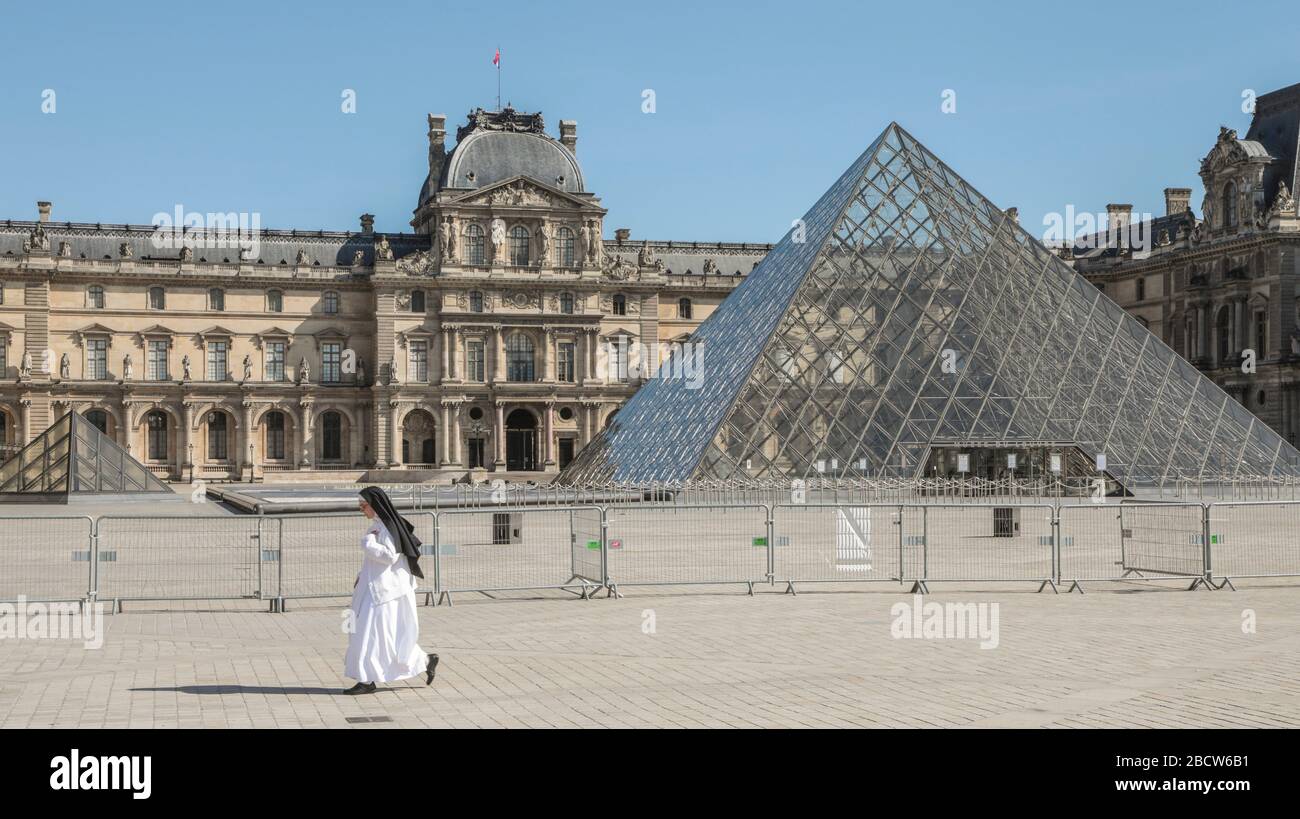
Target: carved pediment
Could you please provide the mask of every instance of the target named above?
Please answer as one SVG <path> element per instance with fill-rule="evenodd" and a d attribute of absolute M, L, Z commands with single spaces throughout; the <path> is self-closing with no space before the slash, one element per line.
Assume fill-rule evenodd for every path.
<path fill-rule="evenodd" d="M 591 206 L 589 202 L 521 175 L 517 175 L 454 200 L 457 204 L 505 208 L 533 207 L 544 208 L 583 208 Z"/>
<path fill-rule="evenodd" d="M 142 337 L 157 336 L 175 336 L 177 332 L 163 325 L 155 324 L 143 330 L 138 331 L 137 334 Z"/>
<path fill-rule="evenodd" d="M 397 272 L 412 274 L 425 274 L 435 272 L 437 268 L 437 260 L 435 254 L 431 251 L 422 250 L 402 257 L 396 263 Z"/>

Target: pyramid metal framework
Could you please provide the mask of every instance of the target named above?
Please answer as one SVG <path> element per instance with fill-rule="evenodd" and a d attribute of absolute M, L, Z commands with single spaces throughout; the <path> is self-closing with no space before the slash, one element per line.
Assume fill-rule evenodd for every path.
<path fill-rule="evenodd" d="M 0 467 L 0 502 L 66 501 L 70 495 L 90 494 L 163 493 L 174 494 L 171 489 L 80 413 L 70 412 L 62 417 Z"/>
<path fill-rule="evenodd" d="M 673 482 L 703 479 L 838 477 L 920 477 L 933 447 L 1073 446 L 1089 460 L 1105 454 L 1107 473 L 1124 483 L 1300 474 L 1300 453 L 1060 259 L 893 122 L 821 198 L 690 339 L 702 347 L 703 378 L 677 378 L 688 358 L 675 354 L 559 476 L 564 485 Z"/>

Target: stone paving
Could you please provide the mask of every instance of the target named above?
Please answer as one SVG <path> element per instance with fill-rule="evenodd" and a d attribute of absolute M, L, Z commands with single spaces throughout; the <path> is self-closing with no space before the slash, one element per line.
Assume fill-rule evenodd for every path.
<path fill-rule="evenodd" d="M 106 615 L 104 647 L 87 651 L 78 640 L 0 638 L 0 727 L 649 727 L 1010 726 L 1055 727 L 1300 726 L 1300 585 L 1255 580 L 1233 591 L 1182 591 L 1179 584 L 1116 583 L 1073 595 L 1034 594 L 1017 589 L 936 586 L 925 603 L 998 603 L 998 646 L 982 650 L 979 639 L 894 639 L 892 606 L 915 599 L 897 590 L 819 590 L 792 596 L 765 590 L 752 597 L 730 589 L 635 589 L 622 599 L 488 599 L 464 594 L 453 605 L 420 608 L 425 645 L 443 658 L 434 686 L 397 682 L 370 696 L 343 697 L 341 601 L 306 601 L 279 615 L 242 603 L 136 603 L 119 615 Z M 1254 613 L 1256 633 L 1242 631 L 1247 609 Z M 357 717 L 388 717 L 391 721 L 348 722 Z"/>

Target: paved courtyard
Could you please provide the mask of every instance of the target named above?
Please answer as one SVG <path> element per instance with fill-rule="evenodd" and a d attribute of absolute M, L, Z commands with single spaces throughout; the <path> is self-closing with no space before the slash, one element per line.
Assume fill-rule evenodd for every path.
<path fill-rule="evenodd" d="M 345 639 L 339 624 L 344 601 L 306 601 L 277 616 L 243 603 L 133 604 L 123 614 L 107 615 L 104 647 L 87 651 L 78 640 L 0 639 L 0 727 L 462 727 L 1189 726 L 1300 726 L 1300 586 L 1252 582 L 1235 591 L 1189 592 L 1137 583 L 1097 587 L 1084 596 L 936 586 L 926 603 L 998 603 L 998 646 L 982 650 L 977 639 L 894 639 L 891 607 L 914 599 L 895 590 L 811 591 L 791 596 L 763 590 L 753 598 L 726 588 L 705 593 L 636 588 L 623 599 L 489 599 L 463 594 L 454 605 L 420 608 L 425 645 L 443 658 L 433 687 L 402 681 L 363 698 L 339 696 Z M 1256 632 L 1242 633 L 1245 610 L 1253 610 Z"/>

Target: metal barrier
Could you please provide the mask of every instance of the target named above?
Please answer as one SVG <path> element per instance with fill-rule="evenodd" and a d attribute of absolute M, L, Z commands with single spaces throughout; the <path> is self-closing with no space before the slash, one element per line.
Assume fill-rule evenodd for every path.
<path fill-rule="evenodd" d="M 1008 506 L 985 506 L 928 504 L 905 508 L 901 529 L 905 544 L 914 544 L 919 540 L 923 563 L 918 574 L 916 565 L 903 564 L 904 579 L 915 579 L 918 590 L 925 590 L 926 583 L 938 581 L 986 582 L 1036 582 L 1041 590 L 1057 586 L 1054 559 L 1054 506 L 1022 504 Z"/>
<path fill-rule="evenodd" d="M 94 586 L 93 542 L 94 522 L 90 517 L 40 517 L 34 518 L 0 517 L 0 602 L 17 602 L 20 596 L 29 601 L 54 602 L 84 601 L 92 597 Z"/>
<path fill-rule="evenodd" d="M 184 600 L 257 599 L 263 598 L 260 547 L 261 517 L 152 518 L 138 517 L 105 517 L 98 519 L 93 563 L 96 595 L 101 600 L 112 600 L 118 612 L 124 600 Z"/>
<path fill-rule="evenodd" d="M 1300 576 L 1300 504 L 1276 501 L 1249 503 L 1215 503 L 1207 506 L 1209 563 L 1206 568 L 1208 578 L 1220 577 L 1218 587 L 1231 586 L 1231 578 Z"/>
<path fill-rule="evenodd" d="M 722 506 L 606 506 L 606 586 L 616 595 L 620 586 L 744 583 L 752 595 L 754 582 L 772 582 L 770 554 L 770 507 L 755 504 Z"/>
<path fill-rule="evenodd" d="M 285 600 L 298 599 L 351 597 L 355 580 L 363 558 L 360 547 L 361 540 L 370 523 L 359 514 L 266 517 L 261 554 L 261 564 L 266 587 L 281 609 Z M 422 553 L 432 556 L 435 542 L 435 522 L 433 514 L 416 512 L 403 515 L 415 526 L 415 534 L 422 541 Z M 417 590 L 426 595 L 426 603 L 436 591 L 435 560 L 425 558 L 420 565 L 425 577 Z"/>
<path fill-rule="evenodd" d="M 603 585 L 603 544 L 599 534 L 599 522 L 603 515 L 599 507 L 528 507 L 484 510 L 444 510 L 436 514 L 437 571 L 439 600 L 451 601 L 451 594 L 463 592 L 485 593 L 522 590 L 559 589 L 574 591 L 585 598 Z M 585 550 L 594 539 L 597 560 L 594 570 L 588 561 L 580 562 L 576 555 L 580 540 Z"/>
<path fill-rule="evenodd" d="M 870 504 L 847 506 L 827 504 L 779 504 L 773 508 L 773 537 L 771 545 L 775 579 L 786 583 L 787 591 L 794 592 L 798 583 L 821 583 L 904 582 L 904 565 L 916 568 L 922 562 L 915 556 L 921 545 L 903 534 L 902 519 L 905 508 L 898 504 Z"/>
<path fill-rule="evenodd" d="M 1058 577 L 1061 582 L 1069 582 L 1071 591 L 1082 590 L 1081 583 L 1132 579 L 1191 580 L 1191 589 L 1205 582 L 1207 553 L 1204 534 L 1206 507 L 1200 504 L 1179 503 L 1131 504 L 1061 506 L 1058 510 Z"/>

